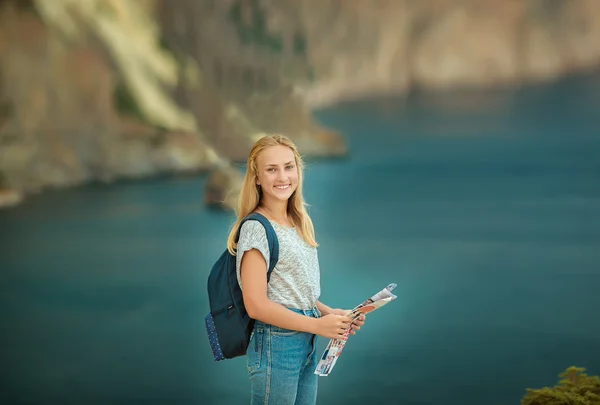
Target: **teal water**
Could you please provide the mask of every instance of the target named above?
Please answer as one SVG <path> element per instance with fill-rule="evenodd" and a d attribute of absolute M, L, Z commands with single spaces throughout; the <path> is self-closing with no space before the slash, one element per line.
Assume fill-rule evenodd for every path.
<path fill-rule="evenodd" d="M 517 91 L 415 96 L 408 100 L 376 99 L 344 104 L 318 113 L 319 120 L 346 133 L 352 157 L 340 160 L 309 160 L 305 189 L 320 243 L 323 301 L 333 306 L 351 307 L 391 282 L 397 283 L 398 300 L 370 315 L 366 327 L 350 340 L 332 375 L 320 379 L 319 404 L 397 403 L 407 405 L 517 405 L 526 388 L 555 384 L 559 372 L 571 365 L 587 367 L 591 374 L 600 374 L 600 123 L 600 76 L 595 75 Z M 248 383 L 243 359 L 213 364 L 202 321 L 207 309 L 205 285 L 208 270 L 223 249 L 231 215 L 208 211 L 201 205 L 202 176 L 93 186 L 45 193 L 12 210 L 0 211 L 0 355 L 0 400 L 8 404 L 247 404 Z M 321 338 L 319 353 L 327 343 Z"/>

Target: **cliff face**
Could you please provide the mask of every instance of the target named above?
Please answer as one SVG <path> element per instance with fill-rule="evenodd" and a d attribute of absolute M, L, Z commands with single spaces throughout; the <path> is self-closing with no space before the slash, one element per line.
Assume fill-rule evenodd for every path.
<path fill-rule="evenodd" d="M 138 177 L 163 172 L 208 168 L 215 160 L 197 134 L 184 131 L 161 131 L 118 114 L 115 99 L 117 77 L 108 57 L 99 47 L 89 44 L 80 46 L 66 43 L 60 35 L 52 32 L 28 9 L 21 9 L 9 3 L 0 9 L 0 86 L 2 107 L 0 125 L 0 189 L 10 188 L 13 192 L 3 191 L 5 205 L 20 201 L 20 194 L 37 192 L 49 187 L 67 187 L 95 180 L 107 181 L 124 177 Z"/>
<path fill-rule="evenodd" d="M 593 0 L 505 0 L 374 0 L 367 2 L 356 0 L 287 1 L 264 0 L 269 28 L 285 32 L 284 37 L 292 38 L 300 32 L 304 39 L 308 64 L 314 68 L 315 82 L 297 87 L 311 106 L 319 106 L 348 98 L 383 93 L 404 94 L 415 88 L 439 90 L 455 87 L 474 88 L 517 85 L 528 82 L 554 79 L 566 74 L 600 66 L 600 2 Z"/>
<path fill-rule="evenodd" d="M 106 46 L 114 29 L 92 35 L 80 42 L 70 41 L 34 14 L 35 0 L 7 0 L 0 2 L 0 206 L 19 202 L 22 194 L 40 191 L 47 187 L 64 187 L 96 180 L 109 181 L 123 177 L 138 177 L 164 172 L 225 168 L 210 179 L 206 202 L 220 202 L 240 182 L 234 171 L 226 169 L 228 160 L 244 160 L 252 142 L 267 132 L 281 132 L 291 136 L 305 155 L 345 155 L 346 146 L 341 135 L 315 124 L 308 108 L 352 98 L 384 93 L 405 94 L 418 88 L 437 89 L 518 85 L 526 82 L 553 79 L 572 72 L 594 68 L 600 64 L 600 2 L 595 0 L 461 0 L 184 0 L 143 0 L 141 8 L 160 25 L 157 37 L 179 61 L 177 85 L 167 92 L 167 97 L 189 114 L 177 129 L 177 114 L 172 112 L 169 129 L 157 129 L 156 119 L 167 117 L 159 104 L 144 104 L 146 115 L 142 118 L 128 91 L 135 89 L 144 94 L 136 78 L 117 56 L 124 51 Z M 126 17 L 114 24 L 132 28 L 131 11 L 128 16 L 123 3 L 111 0 L 99 3 Z M 196 85 L 186 75 L 188 65 L 197 66 Z M 37 2 L 49 9 L 66 1 Z M 94 15 L 93 1 L 85 3 L 87 15 Z M 137 40 L 134 29 L 127 40 Z M 138 95 L 137 102 L 151 100 Z M 149 45 L 141 38 L 140 47 Z"/>
<path fill-rule="evenodd" d="M 89 33 L 76 42 L 39 18 L 34 11 L 35 2 L 4 1 L 0 6 L 0 207 L 20 202 L 24 195 L 41 191 L 46 188 L 73 186 L 96 180 L 109 182 L 123 177 L 136 178 L 162 173 L 226 168 L 214 178 L 218 179 L 229 173 L 226 183 L 216 182 L 222 188 L 236 180 L 231 170 L 226 170 L 228 161 L 245 159 L 252 142 L 266 132 L 285 132 L 297 141 L 303 153 L 328 155 L 345 154 L 345 144 L 340 135 L 317 126 L 300 99 L 292 97 L 290 91 L 254 94 L 253 87 L 245 87 L 243 92 L 236 89 L 236 83 L 247 83 L 247 76 L 236 73 L 236 64 L 223 60 L 217 73 L 226 76 L 221 81 L 214 75 L 200 73 L 199 85 L 192 86 L 185 78 L 185 58 L 191 55 L 204 62 L 210 59 L 215 44 L 206 43 L 204 49 L 186 49 L 174 43 L 173 50 L 182 61 L 178 88 L 171 94 L 183 111 L 190 111 L 194 121 L 193 129 L 187 123 L 179 129 L 176 122 L 171 128 L 158 128 L 152 113 L 140 116 L 140 109 L 126 87 L 128 71 L 141 66 L 123 66 L 124 60 L 114 60 L 124 49 L 114 49 L 96 32 Z M 221 194 L 212 192 L 210 203 L 222 201 Z M 155 111 L 159 103 L 153 99 L 146 110 Z M 145 1 L 145 7 L 156 7 L 157 2 Z M 147 37 L 139 39 L 139 46 L 146 46 Z M 128 18 L 127 10 L 113 9 Z M 120 7 L 119 2 L 110 2 L 107 7 Z M 98 24 L 112 22 L 104 20 L 85 22 Z M 95 11 L 81 8 L 80 13 Z M 147 93 L 146 101 L 156 93 Z"/>
<path fill-rule="evenodd" d="M 189 55 L 197 62 L 202 72 L 202 85 L 195 89 L 187 88 L 178 89 L 178 102 L 191 109 L 198 118 L 199 126 L 219 151 L 228 157 L 238 160 L 246 158 L 249 146 L 264 133 L 284 133 L 293 138 L 302 152 L 309 155 L 338 155 L 346 153 L 346 146 L 340 135 L 317 125 L 302 98 L 293 92 L 293 85 L 302 82 L 310 68 L 306 59 L 280 48 L 280 33 L 269 33 L 263 23 L 269 12 L 256 1 L 218 1 L 178 0 L 176 7 L 168 0 L 158 2 L 157 15 L 167 44 L 176 54 Z"/>

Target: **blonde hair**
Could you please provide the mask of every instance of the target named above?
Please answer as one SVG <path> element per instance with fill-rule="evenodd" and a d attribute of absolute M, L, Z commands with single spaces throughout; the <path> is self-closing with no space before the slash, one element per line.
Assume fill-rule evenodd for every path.
<path fill-rule="evenodd" d="M 287 210 L 288 218 L 305 242 L 314 247 L 318 246 L 315 237 L 314 227 L 311 219 L 306 209 L 307 205 L 303 198 L 302 190 L 303 182 L 303 171 L 304 165 L 301 157 L 294 143 L 288 138 L 282 135 L 268 135 L 258 140 L 253 146 L 248 157 L 246 173 L 238 200 L 237 219 L 233 226 L 228 238 L 227 247 L 230 253 L 234 256 L 237 246 L 237 238 L 241 222 L 247 216 L 256 210 L 260 203 L 262 194 L 260 185 L 257 185 L 257 175 L 258 171 L 257 162 L 258 155 L 267 148 L 279 145 L 285 146 L 289 148 L 293 151 L 298 172 L 298 186 L 288 201 Z"/>

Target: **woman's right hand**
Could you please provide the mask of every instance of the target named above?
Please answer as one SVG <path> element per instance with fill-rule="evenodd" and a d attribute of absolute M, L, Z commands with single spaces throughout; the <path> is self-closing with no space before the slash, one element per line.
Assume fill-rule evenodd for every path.
<path fill-rule="evenodd" d="M 335 339 L 342 338 L 350 326 L 352 321 L 352 319 L 346 316 L 339 315 L 333 314 L 328 314 L 316 320 L 317 324 L 316 333 L 314 333 L 318 335 L 326 338 Z"/>

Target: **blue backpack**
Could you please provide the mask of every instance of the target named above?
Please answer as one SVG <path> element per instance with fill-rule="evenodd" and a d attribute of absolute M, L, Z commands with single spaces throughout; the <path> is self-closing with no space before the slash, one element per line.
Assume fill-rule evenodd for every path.
<path fill-rule="evenodd" d="M 237 281 L 236 264 L 236 257 L 226 249 L 212 268 L 207 282 L 210 311 L 205 318 L 206 330 L 215 361 L 219 361 L 245 355 L 249 344 L 250 336 L 254 326 L 254 320 L 249 317 L 244 305 L 242 292 Z M 251 213 L 240 224 L 236 238 L 236 243 L 239 238 L 239 230 L 244 222 L 248 220 L 257 220 L 265 227 L 270 254 L 270 260 L 267 275 L 267 282 L 279 258 L 279 245 L 276 233 L 267 218 L 257 213 Z"/>

